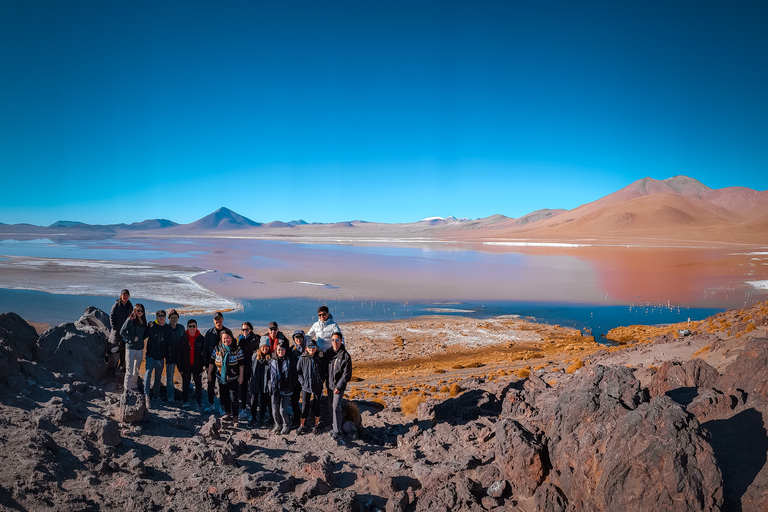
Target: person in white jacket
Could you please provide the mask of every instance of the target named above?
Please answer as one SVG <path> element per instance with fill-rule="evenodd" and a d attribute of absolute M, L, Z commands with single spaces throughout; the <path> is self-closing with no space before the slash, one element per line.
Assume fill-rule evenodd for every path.
<path fill-rule="evenodd" d="M 340 329 L 337 323 L 333 319 L 327 306 L 323 305 L 317 309 L 318 319 L 308 331 L 304 340 L 315 339 L 321 359 L 327 370 L 327 366 L 329 362 L 335 354 L 335 352 L 332 347 L 332 337 L 334 333 L 340 333 Z M 325 375 L 324 384 L 327 394 L 329 407 L 332 402 L 333 394 L 329 386 L 328 376 L 327 371 L 323 371 Z"/>
<path fill-rule="evenodd" d="M 340 328 L 331 315 L 327 306 L 324 305 L 319 307 L 317 311 L 318 317 L 318 321 L 313 324 L 306 334 L 307 339 L 311 338 L 315 340 L 319 350 L 323 352 L 332 347 L 331 339 L 334 332 L 340 332 Z"/>

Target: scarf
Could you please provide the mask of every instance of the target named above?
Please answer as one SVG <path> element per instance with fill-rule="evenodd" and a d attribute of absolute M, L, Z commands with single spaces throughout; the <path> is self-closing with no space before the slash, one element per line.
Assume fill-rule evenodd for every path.
<path fill-rule="evenodd" d="M 226 378 L 228 362 L 231 350 L 231 346 L 223 345 L 222 343 L 220 352 L 221 356 L 221 372 L 220 379 L 222 384 L 226 384 L 227 382 Z"/>

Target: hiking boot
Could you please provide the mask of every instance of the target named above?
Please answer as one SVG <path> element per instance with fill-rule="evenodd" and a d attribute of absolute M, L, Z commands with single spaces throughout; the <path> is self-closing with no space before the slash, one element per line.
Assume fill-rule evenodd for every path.
<path fill-rule="evenodd" d="M 221 421 L 226 421 L 224 422 L 230 421 L 233 419 L 232 414 L 231 416 L 228 412 L 221 417 Z"/>
<path fill-rule="evenodd" d="M 239 414 L 239 419 L 247 420 L 248 418 L 248 413 L 246 410 L 242 410 Z"/>
<path fill-rule="evenodd" d="M 306 431 L 305 427 L 303 426 L 299 426 L 296 432 L 298 436 L 299 435 L 303 435 Z"/>
<path fill-rule="evenodd" d="M 281 432 L 282 428 L 280 425 L 275 425 L 272 431 L 274 434 L 278 434 Z"/>
<path fill-rule="evenodd" d="M 188 409 L 190 408 L 190 404 L 187 400 L 187 402 L 184 402 L 181 406 L 182 409 Z"/>
<path fill-rule="evenodd" d="M 197 403 L 195 407 L 195 411 L 198 412 L 202 411 L 203 408 L 201 403 Z"/>
<path fill-rule="evenodd" d="M 320 434 L 321 431 L 318 425 L 315 425 L 312 429 L 312 434 L 316 435 Z"/>
<path fill-rule="evenodd" d="M 335 441 L 339 439 L 339 435 L 337 432 L 333 431 L 330 434 L 331 439 L 332 439 Z"/>
<path fill-rule="evenodd" d="M 286 435 L 290 433 L 291 429 L 289 425 L 284 425 L 281 432 L 282 435 Z"/>

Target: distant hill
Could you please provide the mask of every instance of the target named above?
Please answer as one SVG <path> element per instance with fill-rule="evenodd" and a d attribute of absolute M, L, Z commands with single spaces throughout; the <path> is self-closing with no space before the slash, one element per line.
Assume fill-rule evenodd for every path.
<path fill-rule="evenodd" d="M 186 230 L 195 231 L 218 230 L 239 229 L 262 226 L 261 224 L 245 217 L 225 207 L 222 207 L 214 212 L 196 221 L 184 226 Z"/>

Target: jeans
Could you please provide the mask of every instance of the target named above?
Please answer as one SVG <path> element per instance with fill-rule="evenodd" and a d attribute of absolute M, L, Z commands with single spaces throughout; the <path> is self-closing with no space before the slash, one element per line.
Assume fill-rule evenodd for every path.
<path fill-rule="evenodd" d="M 291 394 L 286 395 L 278 393 L 276 394 L 272 394 L 272 400 L 273 418 L 276 426 L 290 425 L 290 419 L 289 408 L 291 404 Z"/>
<path fill-rule="evenodd" d="M 143 350 L 133 350 L 126 347 L 126 355 L 125 357 L 126 363 L 124 385 L 124 390 L 132 390 L 137 389 L 137 385 L 138 377 L 143 356 Z"/>
<path fill-rule="evenodd" d="M 160 389 L 162 372 L 164 363 L 163 359 L 158 360 L 147 356 L 145 364 L 146 369 L 144 379 L 144 386 L 145 396 L 149 397 L 151 396 L 158 397 Z M 150 388 L 150 381 L 154 371 L 154 382 L 152 386 L 152 392 Z"/>
<path fill-rule="evenodd" d="M 169 402 L 174 401 L 175 397 L 174 376 L 176 367 L 176 363 L 166 363 L 166 388 L 167 398 Z"/>

